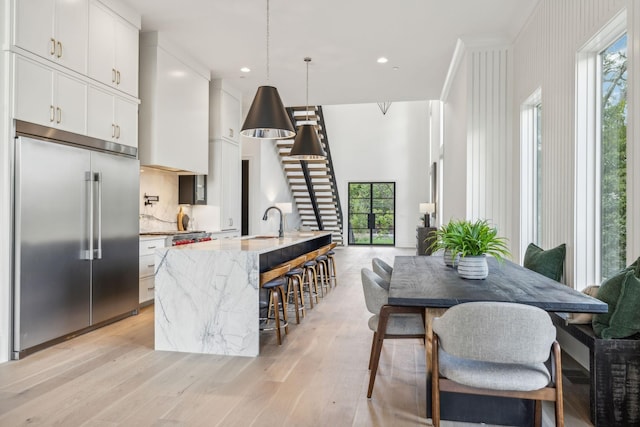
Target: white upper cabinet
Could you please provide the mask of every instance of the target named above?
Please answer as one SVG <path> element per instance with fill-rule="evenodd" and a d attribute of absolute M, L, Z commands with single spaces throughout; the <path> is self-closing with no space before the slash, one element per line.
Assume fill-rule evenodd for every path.
<path fill-rule="evenodd" d="M 88 76 L 135 97 L 138 97 L 138 50 L 139 42 L 138 29 L 99 2 L 92 0 L 89 4 L 89 18 L 88 45 L 89 49 L 88 62 Z"/>
<path fill-rule="evenodd" d="M 114 95 L 98 88 L 90 86 L 88 90 L 88 103 L 87 101 L 88 114 L 87 127 L 89 136 L 130 146 L 137 147 L 138 143 L 137 126 L 137 117 L 138 105 L 137 103 Z"/>
<path fill-rule="evenodd" d="M 212 139 L 219 139 L 223 138 L 238 143 L 240 142 L 241 110 L 241 94 L 221 80 L 214 80 L 210 83 L 212 84 L 210 104 L 211 106 L 210 129 L 210 135 Z"/>
<path fill-rule="evenodd" d="M 207 174 L 208 166 L 209 73 L 207 69 L 197 64 L 193 59 L 184 57 L 182 50 L 175 47 L 159 33 L 141 33 L 140 54 L 140 110 L 139 155 L 141 164 L 191 172 L 195 174 Z"/>
<path fill-rule="evenodd" d="M 41 63 L 14 54 L 14 91 L 14 99 L 13 118 L 81 134 L 86 134 L 86 112 L 87 84 L 73 77 L 52 69 Z"/>
<path fill-rule="evenodd" d="M 88 0 L 15 0 L 14 44 L 41 57 L 45 58 L 82 74 L 86 74 L 87 64 Z"/>

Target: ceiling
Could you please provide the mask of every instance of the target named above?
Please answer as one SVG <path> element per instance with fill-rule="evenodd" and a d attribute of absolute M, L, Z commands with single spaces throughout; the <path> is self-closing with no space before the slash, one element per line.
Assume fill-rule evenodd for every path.
<path fill-rule="evenodd" d="M 212 77 L 228 79 L 230 84 L 243 92 L 244 103 L 250 103 L 258 86 L 269 84 L 277 87 L 286 106 L 305 105 L 305 56 L 313 58 L 309 68 L 309 103 L 322 105 L 439 99 L 457 40 L 513 40 L 539 0 L 270 0 L 270 80 L 266 76 L 267 61 L 266 48 L 267 0 L 121 0 L 142 14 L 142 31 L 161 31 L 174 43 L 211 70 Z M 390 60 L 385 65 L 375 61 L 383 55 Z M 242 74 L 240 67 L 250 67 L 251 73 Z"/>

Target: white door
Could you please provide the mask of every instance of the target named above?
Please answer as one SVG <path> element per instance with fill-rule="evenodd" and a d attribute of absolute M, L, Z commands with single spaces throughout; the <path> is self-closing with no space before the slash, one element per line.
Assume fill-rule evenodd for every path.
<path fill-rule="evenodd" d="M 117 71 L 117 87 L 124 92 L 137 97 L 138 93 L 139 43 L 139 33 L 137 29 L 124 20 L 115 19 L 115 67 Z"/>
<path fill-rule="evenodd" d="M 33 53 L 45 58 L 53 60 L 55 53 L 54 24 L 55 0 L 19 0 L 14 2 L 16 10 L 15 13 L 16 18 L 15 27 L 16 30 L 14 44 L 19 46 Z"/>
<path fill-rule="evenodd" d="M 88 88 L 87 115 L 87 123 L 88 135 L 100 139 L 110 141 L 115 138 L 114 105 L 114 95 L 91 86 Z"/>
<path fill-rule="evenodd" d="M 88 24 L 88 3 L 86 0 L 78 1 L 58 0 L 56 5 L 55 26 L 56 50 L 56 59 L 60 64 L 86 75 L 87 65 L 87 46 Z"/>
<path fill-rule="evenodd" d="M 52 70 L 44 65 L 35 62 L 17 55 L 14 55 L 15 62 L 14 66 L 15 90 L 14 118 L 25 121 L 47 126 L 53 126 L 55 122 L 55 107 L 53 104 L 53 82 L 54 74 Z"/>
<path fill-rule="evenodd" d="M 115 121 L 118 127 L 117 132 L 117 141 L 118 143 L 138 148 L 138 104 L 134 102 L 121 98 L 115 96 L 115 107 L 116 119 Z"/>
<path fill-rule="evenodd" d="M 56 73 L 56 89 L 54 98 L 56 109 L 56 126 L 64 130 L 81 134 L 86 134 L 87 129 L 86 118 L 87 84 L 62 73 Z"/>
<path fill-rule="evenodd" d="M 101 82 L 111 86 L 115 86 L 116 78 L 116 71 L 114 65 L 115 48 L 114 37 L 114 19 L 110 12 L 98 3 L 93 0 L 89 6 L 89 12 L 88 71 L 88 75 L 93 78 Z"/>

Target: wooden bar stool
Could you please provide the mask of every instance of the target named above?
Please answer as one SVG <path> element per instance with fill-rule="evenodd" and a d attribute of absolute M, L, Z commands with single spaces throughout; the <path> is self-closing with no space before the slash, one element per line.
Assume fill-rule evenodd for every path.
<path fill-rule="evenodd" d="M 334 249 L 337 245 L 337 243 L 333 242 L 328 246 L 330 246 L 329 250 L 326 254 L 328 258 L 329 268 L 329 274 L 330 286 L 337 287 L 337 275 L 336 270 L 335 253 Z"/>
<path fill-rule="evenodd" d="M 289 305 L 292 298 L 294 303 L 296 319 L 296 323 L 300 324 L 300 313 L 302 313 L 302 317 L 305 318 L 305 305 L 303 291 L 303 282 L 304 270 L 301 266 L 306 262 L 306 255 L 302 255 L 289 262 L 291 269 L 284 275 L 287 279 L 286 295 L 287 301 L 287 305 Z"/>
<path fill-rule="evenodd" d="M 315 259 L 317 263 L 317 273 L 319 277 L 320 287 L 322 296 L 323 298 L 326 289 L 327 291 L 330 287 L 330 284 L 328 270 L 328 256 L 325 254 L 330 250 L 330 245 L 328 245 L 323 247 L 318 250 L 318 254 Z"/>
<path fill-rule="evenodd" d="M 306 260 L 303 266 L 304 273 L 303 280 L 303 291 L 304 293 L 305 285 L 309 296 L 310 308 L 313 308 L 313 298 L 315 297 L 316 305 L 318 302 L 318 294 L 317 271 L 317 263 L 316 258 L 318 255 L 318 251 L 316 250 L 310 252 L 306 254 Z"/>
<path fill-rule="evenodd" d="M 287 279 L 283 276 L 290 270 L 290 265 L 286 264 L 260 274 L 260 282 L 261 288 L 267 290 L 269 295 L 268 300 L 267 317 L 260 320 L 265 320 L 265 326 L 270 319 L 275 319 L 275 327 L 278 344 L 281 345 L 282 341 L 280 328 L 284 328 L 286 334 L 288 334 L 288 328 L 286 304 L 285 291 L 284 289 L 287 283 Z M 282 309 L 282 323 L 280 320 L 280 316 L 279 309 Z M 262 327 L 261 330 L 272 330 L 272 328 Z M 271 310 L 273 306 L 274 315 L 271 317 Z"/>

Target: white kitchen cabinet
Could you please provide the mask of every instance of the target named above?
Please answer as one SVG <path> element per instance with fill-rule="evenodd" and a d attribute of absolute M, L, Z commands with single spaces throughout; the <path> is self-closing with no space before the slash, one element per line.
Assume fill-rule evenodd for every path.
<path fill-rule="evenodd" d="M 138 147 L 138 134 L 137 130 L 138 110 L 138 105 L 137 103 L 92 86 L 88 88 L 88 99 L 87 104 L 88 112 L 87 127 L 89 136 L 134 147 Z"/>
<path fill-rule="evenodd" d="M 161 237 L 155 237 L 151 238 L 145 237 L 140 237 L 139 255 L 140 259 L 139 264 L 139 300 L 140 304 L 148 303 L 154 300 L 155 280 L 155 274 L 156 270 L 155 265 L 155 251 L 156 249 L 165 247 L 165 240 L 166 236 Z"/>
<path fill-rule="evenodd" d="M 240 146 L 234 142 L 222 139 L 212 141 L 210 149 L 209 171 L 207 183 L 208 193 L 207 204 L 219 207 L 220 211 L 220 230 L 230 230 L 240 229 L 241 223 L 241 163 Z"/>
<path fill-rule="evenodd" d="M 237 230 L 229 230 L 214 232 L 211 233 L 211 237 L 214 239 L 218 240 L 236 238 L 240 237 L 240 231 L 239 229 Z"/>
<path fill-rule="evenodd" d="M 63 73 L 52 69 L 44 64 L 28 59 L 18 55 L 14 55 L 14 101 L 13 116 L 17 119 L 81 134 L 86 134 L 86 112 L 87 84 Z"/>
<path fill-rule="evenodd" d="M 190 58 L 184 57 L 182 51 L 174 46 L 159 33 L 141 33 L 140 54 L 140 94 L 141 100 L 140 111 L 139 156 L 141 164 L 189 172 L 199 175 L 206 175 L 208 171 L 208 163 L 209 137 L 208 133 L 209 105 L 209 71 Z"/>
<path fill-rule="evenodd" d="M 57 63 L 85 75 L 87 66 L 88 0 L 15 0 L 14 44 L 39 56 Z"/>
<path fill-rule="evenodd" d="M 89 4 L 88 52 L 88 76 L 135 97 L 138 97 L 138 63 L 139 33 L 138 28 L 122 18 L 101 3 L 95 0 L 91 0 Z"/>
<path fill-rule="evenodd" d="M 218 79 L 211 82 L 210 101 L 211 110 L 210 113 L 210 137 L 213 139 L 219 139 L 223 138 L 238 143 L 240 142 L 241 112 L 241 94 L 229 85 L 223 80 Z"/>

